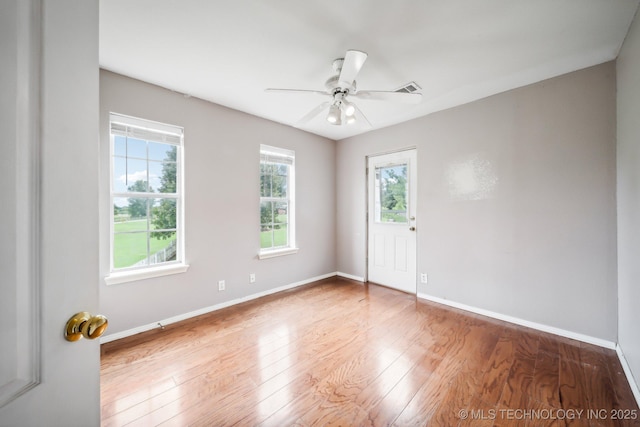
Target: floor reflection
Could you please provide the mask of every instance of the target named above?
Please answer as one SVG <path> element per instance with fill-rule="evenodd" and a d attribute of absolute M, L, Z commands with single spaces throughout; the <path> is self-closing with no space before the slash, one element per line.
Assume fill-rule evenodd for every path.
<path fill-rule="evenodd" d="M 266 418 L 284 406 L 292 400 L 292 393 L 289 386 L 292 379 L 290 369 L 292 365 L 291 349 L 291 335 L 288 326 L 283 324 L 278 326 L 270 332 L 260 337 L 258 347 L 260 370 L 260 380 L 258 386 L 258 409 L 261 415 Z"/>

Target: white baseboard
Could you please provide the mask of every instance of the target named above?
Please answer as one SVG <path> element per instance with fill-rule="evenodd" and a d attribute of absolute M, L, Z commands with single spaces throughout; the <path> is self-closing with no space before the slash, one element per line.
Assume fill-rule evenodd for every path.
<path fill-rule="evenodd" d="M 640 390 L 629 365 L 624 354 L 622 349 L 619 344 L 616 347 L 616 351 L 626 377 L 635 398 L 639 407 L 640 405 Z M 625 407 L 620 409 L 626 409 Z"/>
<path fill-rule="evenodd" d="M 606 340 L 542 324 L 491 311 L 448 300 L 422 293 L 418 293 L 417 297 L 423 299 L 460 309 L 489 317 L 553 334 L 610 349 L 616 349 L 616 343 Z"/>
<path fill-rule="evenodd" d="M 174 323 L 204 314 L 208 313 L 238 304 L 244 302 L 252 300 L 279 292 L 287 290 L 338 275 L 339 274 L 335 272 L 325 274 L 286 285 L 232 300 L 223 302 L 218 304 L 168 318 L 134 328 L 100 337 L 100 343 L 102 344 L 158 328 L 161 325 L 165 326 Z"/>
<path fill-rule="evenodd" d="M 341 272 L 337 272 L 336 274 L 337 276 L 349 279 L 356 281 L 363 282 L 365 281 L 363 277 L 361 277 L 345 273 Z"/>

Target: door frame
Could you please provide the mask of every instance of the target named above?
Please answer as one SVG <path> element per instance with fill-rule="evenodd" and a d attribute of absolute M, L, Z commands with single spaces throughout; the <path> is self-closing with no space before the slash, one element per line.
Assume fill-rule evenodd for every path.
<path fill-rule="evenodd" d="M 417 146 L 409 146 L 401 148 L 367 154 L 364 159 L 365 172 L 364 177 L 365 195 L 364 199 L 365 209 L 365 239 L 364 252 L 365 262 L 364 283 L 369 283 L 369 235 L 370 231 L 369 222 L 369 199 L 370 195 L 369 188 L 369 158 L 374 157 L 415 150 L 416 156 L 416 171 L 417 169 L 418 150 Z M 418 254 L 417 235 L 417 230 L 416 232 L 416 269 L 417 267 Z M 417 190 L 416 193 L 416 201 L 414 201 L 415 205 L 416 217 L 417 219 Z M 417 278 L 417 270 L 416 272 L 416 290 L 414 295 L 417 295 L 417 287 L 418 283 Z M 417 183 L 412 184 L 417 186 Z"/>

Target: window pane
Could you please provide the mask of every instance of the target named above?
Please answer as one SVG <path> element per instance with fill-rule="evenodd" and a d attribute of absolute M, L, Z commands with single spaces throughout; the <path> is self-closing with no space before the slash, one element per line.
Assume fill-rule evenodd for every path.
<path fill-rule="evenodd" d="M 273 176 L 272 178 L 273 182 L 272 197 L 287 197 L 287 165 L 273 165 Z"/>
<path fill-rule="evenodd" d="M 126 233 L 116 233 L 114 235 L 114 249 L 113 253 L 114 261 L 114 268 L 123 268 L 132 267 L 138 265 L 146 265 L 148 242 L 147 243 L 148 233 L 144 232 Z"/>
<path fill-rule="evenodd" d="M 262 229 L 260 236 L 261 249 L 272 248 L 273 246 L 273 231 L 270 229 L 264 230 L 266 229 Z"/>
<path fill-rule="evenodd" d="M 126 138 L 123 136 L 115 136 L 114 139 L 114 151 L 113 149 L 114 156 L 120 156 L 125 157 L 126 155 Z"/>
<path fill-rule="evenodd" d="M 262 226 L 265 227 L 265 226 L 270 227 L 274 221 L 273 208 L 273 202 L 261 202 L 260 213 L 260 221 Z"/>
<path fill-rule="evenodd" d="M 151 211 L 151 230 L 174 229 L 176 228 L 176 199 L 155 199 Z M 161 236 L 167 233 L 154 233 L 154 235 Z"/>
<path fill-rule="evenodd" d="M 261 175 L 260 180 L 261 178 L 260 185 L 261 197 L 271 197 L 272 176 L 267 164 L 261 164 Z"/>
<path fill-rule="evenodd" d="M 128 159 L 126 167 L 128 173 L 120 180 L 124 180 L 127 191 L 134 192 L 148 192 L 153 191 L 149 189 L 147 177 L 147 162 L 144 160 L 132 159 Z"/>
<path fill-rule="evenodd" d="M 162 170 L 162 163 L 153 161 L 148 162 L 149 169 L 148 174 L 149 172 L 149 184 L 151 192 L 158 192 L 161 186 Z"/>
<path fill-rule="evenodd" d="M 288 202 L 274 202 L 274 234 L 273 241 L 274 247 L 288 246 Z"/>
<path fill-rule="evenodd" d="M 274 205 L 274 218 L 275 218 L 274 222 L 277 223 L 288 223 L 288 206 L 287 202 L 275 202 Z"/>
<path fill-rule="evenodd" d="M 114 225 L 122 222 L 128 221 L 130 218 L 128 211 L 128 198 L 114 198 L 113 208 L 114 220 Z"/>
<path fill-rule="evenodd" d="M 375 218 L 377 222 L 385 222 L 404 223 L 408 222 L 407 213 L 408 188 L 407 187 L 407 164 L 387 167 L 376 168 L 375 174 L 376 182 L 376 201 Z"/>
<path fill-rule="evenodd" d="M 167 232 L 163 233 L 151 233 L 150 246 L 150 254 L 148 264 L 152 265 L 176 260 L 177 247 L 176 236 L 176 232 Z"/>
<path fill-rule="evenodd" d="M 117 193 L 123 193 L 127 191 L 127 174 L 126 172 L 127 162 L 126 158 L 114 157 L 113 160 L 113 191 Z"/>
<path fill-rule="evenodd" d="M 161 193 L 169 193 L 173 194 L 177 192 L 177 164 L 174 162 L 165 162 L 157 165 L 160 165 L 159 184 L 156 188 L 157 191 Z"/>
<path fill-rule="evenodd" d="M 273 247 L 282 247 L 288 245 L 288 224 L 277 224 L 274 226 L 273 237 Z"/>
<path fill-rule="evenodd" d="M 177 147 L 173 145 L 156 142 L 148 141 L 148 149 L 149 153 L 148 158 L 151 160 L 163 161 L 164 160 L 176 161 Z"/>
<path fill-rule="evenodd" d="M 289 241 L 288 234 L 288 202 L 261 202 L 261 249 L 288 246 Z"/>
<path fill-rule="evenodd" d="M 147 159 L 147 141 L 133 138 L 127 138 L 127 157 L 134 157 L 143 159 Z"/>
<path fill-rule="evenodd" d="M 125 231 L 140 230 L 147 230 L 147 211 L 149 198 L 125 198 L 126 204 L 126 210 L 129 217 L 127 222 L 130 229 Z"/>

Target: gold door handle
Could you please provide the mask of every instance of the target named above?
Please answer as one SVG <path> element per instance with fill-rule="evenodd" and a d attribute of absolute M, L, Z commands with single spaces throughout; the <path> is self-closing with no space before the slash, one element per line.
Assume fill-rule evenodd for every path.
<path fill-rule="evenodd" d="M 80 312 L 73 315 L 66 323 L 64 336 L 66 340 L 72 342 L 80 340 L 83 336 L 88 339 L 94 339 L 100 337 L 106 329 L 108 325 L 108 319 L 102 315 L 96 315 L 94 316 L 87 312 Z"/>

